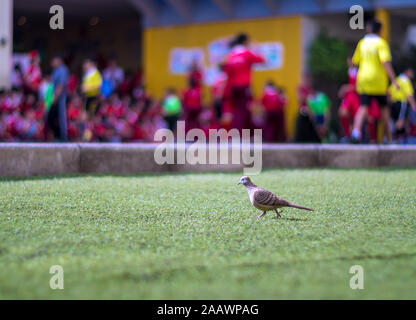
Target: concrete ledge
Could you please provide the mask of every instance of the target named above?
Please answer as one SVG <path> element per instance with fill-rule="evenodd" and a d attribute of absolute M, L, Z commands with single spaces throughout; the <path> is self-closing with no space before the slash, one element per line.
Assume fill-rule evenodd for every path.
<path fill-rule="evenodd" d="M 38 144 L 30 143 L 14 144 L 0 143 L 0 176 L 5 177 L 26 177 L 42 175 L 53 175 L 73 173 L 78 172 L 79 166 L 79 157 L 80 151 L 77 144 Z"/>
<path fill-rule="evenodd" d="M 79 164 L 79 173 L 104 173 L 127 174 L 135 173 L 158 172 L 166 172 L 170 171 L 168 166 L 162 166 L 157 164 L 154 159 L 154 151 L 157 145 L 149 144 L 117 144 L 113 143 L 97 144 L 94 143 L 90 144 L 84 143 L 86 144 L 79 144 L 80 153 Z"/>
<path fill-rule="evenodd" d="M 377 167 L 379 163 L 379 146 L 371 146 L 337 145 L 322 145 L 319 149 L 319 158 L 318 162 L 320 167 L 345 168 L 366 168 Z"/>
<path fill-rule="evenodd" d="M 386 146 L 382 148 L 379 148 L 378 161 L 378 165 L 382 167 L 416 167 L 416 147 L 404 147 Z"/>
<path fill-rule="evenodd" d="M 229 164 L 202 164 L 158 165 L 154 159 L 154 153 L 158 145 L 141 143 L 129 144 L 72 144 L 14 143 L 0 143 L 0 177 L 24 177 L 69 174 L 98 173 L 130 174 L 141 173 L 188 172 L 211 171 L 242 171 L 244 166 L 240 164 L 231 164 L 231 158 L 232 150 L 227 148 Z M 333 145 L 263 144 L 262 155 L 262 168 L 295 168 L 318 167 L 347 168 L 405 167 L 416 167 L 416 146 Z M 218 160 L 220 150 L 216 151 Z"/>
<path fill-rule="evenodd" d="M 263 144 L 263 168 L 274 168 L 278 167 L 295 168 L 299 168 L 314 167 L 319 166 L 319 149 L 322 145 L 318 145 L 310 144 L 312 145 L 284 144 Z"/>

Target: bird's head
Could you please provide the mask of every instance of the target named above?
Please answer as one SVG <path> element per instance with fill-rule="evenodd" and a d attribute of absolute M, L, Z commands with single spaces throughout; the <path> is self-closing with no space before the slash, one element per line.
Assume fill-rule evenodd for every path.
<path fill-rule="evenodd" d="M 247 176 L 243 176 L 237 184 L 237 185 L 244 184 L 242 185 L 246 186 L 252 183 L 250 178 Z"/>

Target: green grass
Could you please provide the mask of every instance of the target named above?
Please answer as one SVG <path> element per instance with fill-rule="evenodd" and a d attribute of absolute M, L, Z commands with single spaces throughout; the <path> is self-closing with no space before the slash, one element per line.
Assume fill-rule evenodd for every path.
<path fill-rule="evenodd" d="M 85 176 L 7 180 L 0 180 L 0 298 L 70 299 L 81 298 L 173 299 L 328 299 L 416 298 L 416 170 L 305 170 L 268 170 L 253 178 L 254 182 L 295 203 L 314 208 L 313 212 L 285 208 L 279 221 L 271 211 L 261 221 L 252 217 L 260 213 L 250 205 L 244 186 L 235 186 L 241 174 L 196 174 L 128 176 Z M 365 269 L 364 290 L 351 290 L 349 268 L 357 263 Z M 64 267 L 65 290 L 51 290 L 49 268 L 57 264 Z"/>

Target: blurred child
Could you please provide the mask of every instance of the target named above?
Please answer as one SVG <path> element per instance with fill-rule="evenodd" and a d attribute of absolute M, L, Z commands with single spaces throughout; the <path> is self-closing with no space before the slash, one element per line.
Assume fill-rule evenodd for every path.
<path fill-rule="evenodd" d="M 327 95 L 320 91 L 316 90 L 316 88 L 312 87 L 312 91 L 307 98 L 307 104 L 311 111 L 310 117 L 311 116 L 318 134 L 321 140 L 325 140 L 328 132 L 329 115 L 330 105 L 330 101 Z"/>
<path fill-rule="evenodd" d="M 122 118 L 115 119 L 114 124 L 115 132 L 115 136 L 117 136 L 120 142 L 121 141 L 128 141 L 132 139 L 134 132 L 133 128 L 128 121 L 125 116 L 120 117 Z"/>
<path fill-rule="evenodd" d="M 113 136 L 114 136 L 113 131 L 114 133 L 113 122 L 113 116 L 109 117 L 105 116 L 100 117 L 99 115 L 93 117 L 91 121 L 92 125 L 92 140 L 101 142 L 110 141 Z"/>
<path fill-rule="evenodd" d="M 118 106 L 117 110 L 116 111 L 116 116 L 118 119 L 125 116 L 131 104 L 132 100 L 130 96 L 128 95 L 122 98 L 121 102 Z"/>
<path fill-rule="evenodd" d="M 130 98 L 127 96 L 123 98 L 123 101 L 119 98 L 118 94 L 114 93 L 111 97 L 110 99 L 103 99 L 101 103 L 101 106 L 100 111 L 98 114 L 99 116 L 112 117 L 120 118 L 126 111 L 128 107 L 130 102 Z"/>
<path fill-rule="evenodd" d="M 230 99 L 232 106 L 232 127 L 237 129 L 241 132 L 242 129 L 251 129 L 252 125 L 250 108 L 250 104 L 252 100 L 251 89 L 252 69 L 254 65 L 265 62 L 265 58 L 261 56 L 249 49 L 250 39 L 247 34 L 242 33 L 236 36 L 236 37 L 230 44 L 231 50 L 225 61 L 224 71 L 227 75 L 228 80 L 228 84 L 230 87 Z"/>
<path fill-rule="evenodd" d="M 311 94 L 312 90 L 312 78 L 311 76 L 308 72 L 304 77 L 301 84 L 299 86 L 297 90 L 299 107 L 299 111 L 302 113 L 307 113 L 309 110 L 307 102 L 307 97 Z"/>
<path fill-rule="evenodd" d="M 150 95 L 146 90 L 146 88 L 142 85 L 138 85 L 140 86 L 135 87 L 132 92 L 133 99 L 141 103 L 143 103 L 144 108 L 146 109 L 148 108 L 151 101 L 151 99 Z"/>
<path fill-rule="evenodd" d="M 11 113 L 18 110 L 23 100 L 23 96 L 20 90 L 16 88 L 12 88 L 12 90 L 3 94 L 3 96 L 0 107 L 0 111 L 7 112 Z"/>
<path fill-rule="evenodd" d="M 308 105 L 308 98 L 312 92 L 312 79 L 310 74 L 306 74 L 297 90 L 298 95 L 299 109 L 299 113 L 296 121 L 295 138 L 295 142 L 302 143 L 319 143 L 321 140 L 318 134 L 315 126 L 313 120 L 313 115 L 311 110 Z"/>
<path fill-rule="evenodd" d="M 29 93 L 31 94 L 27 94 L 24 98 L 23 96 L 23 101 L 20 106 L 20 110 L 21 112 L 25 112 L 29 110 L 35 110 L 36 106 L 36 98 L 34 94 L 33 93 Z"/>
<path fill-rule="evenodd" d="M 125 115 L 125 118 L 132 131 L 131 134 L 130 140 L 133 141 L 137 141 L 142 139 L 142 134 L 140 128 L 139 122 L 139 118 L 141 118 L 142 114 L 142 105 L 139 101 L 135 101 L 128 109 Z"/>
<path fill-rule="evenodd" d="M 29 109 L 24 112 L 24 116 L 17 119 L 16 128 L 18 132 L 21 139 L 29 141 L 40 141 L 43 137 L 43 127 L 42 123 L 38 121 L 36 117 L 36 113 L 34 109 Z"/>
<path fill-rule="evenodd" d="M 25 73 L 23 78 L 25 91 L 27 93 L 33 93 L 37 95 L 42 81 L 42 72 L 40 66 L 40 57 L 38 52 L 33 50 L 30 54 L 30 64 Z"/>
<path fill-rule="evenodd" d="M 85 140 L 84 138 L 86 127 L 86 123 L 88 118 L 86 110 L 83 108 L 82 101 L 81 97 L 79 95 L 75 94 L 69 102 L 68 105 L 67 117 L 68 119 L 68 133 L 70 140 L 76 141 L 80 141 Z"/>
<path fill-rule="evenodd" d="M 16 109 L 15 111 L 11 112 L 5 116 L 4 121 L 5 128 L 6 134 L 8 138 L 8 141 L 17 141 L 19 140 L 19 136 L 20 122 L 22 120 L 20 114 Z"/>
<path fill-rule="evenodd" d="M 341 125 L 345 136 L 341 141 L 346 142 L 350 140 L 355 117 L 360 107 L 360 97 L 356 89 L 357 76 L 358 72 L 358 68 L 352 64 L 351 58 L 347 58 L 347 62 L 349 66 L 348 73 L 349 82 L 341 87 L 338 93 L 338 95 L 342 100 L 338 113 L 340 118 Z M 366 120 L 367 124 L 366 128 L 368 129 L 370 141 L 375 143 L 377 140 L 377 122 L 381 115 L 377 100 L 372 99 Z"/>
<path fill-rule="evenodd" d="M 392 102 L 391 107 L 391 117 L 394 122 L 394 126 L 393 135 L 394 140 L 400 140 L 400 142 L 405 142 L 407 137 L 406 127 L 409 123 L 408 119 L 410 111 L 416 112 L 416 102 L 414 98 L 414 91 L 413 87 L 412 82 L 414 76 L 414 72 L 412 68 L 406 67 L 404 71 L 395 79 L 399 85 L 399 89 L 393 85 L 390 86 L 388 91 Z"/>
<path fill-rule="evenodd" d="M 68 83 L 68 94 L 71 95 L 75 94 L 78 89 L 79 84 L 79 80 L 77 75 L 76 74 L 72 74 L 69 76 Z"/>
<path fill-rule="evenodd" d="M 360 98 L 358 93 L 356 90 L 356 83 L 357 79 L 358 69 L 352 62 L 351 57 L 346 60 L 349 67 L 348 74 L 349 82 L 341 87 L 338 93 L 338 95 L 342 100 L 339 110 L 339 115 L 342 128 L 344 132 L 345 137 L 349 139 L 351 136 L 351 132 L 355 116 L 360 106 Z"/>
<path fill-rule="evenodd" d="M 227 81 L 227 77 L 225 73 L 223 71 L 223 67 L 221 64 L 220 69 L 221 71 L 215 79 L 212 88 L 213 105 L 216 113 L 217 120 L 221 120 L 222 116 L 223 107 L 223 103 L 225 92 L 225 88 Z"/>
<path fill-rule="evenodd" d="M 102 77 L 100 72 L 97 68 L 95 62 L 91 59 L 86 59 L 83 65 L 84 74 L 82 82 L 82 91 L 86 98 L 86 102 L 85 103 L 87 111 L 90 117 L 98 113 L 99 108 L 99 97 L 101 89 L 102 83 Z"/>
<path fill-rule="evenodd" d="M 182 111 L 182 105 L 180 100 L 176 94 L 176 93 L 175 89 L 171 88 L 170 88 L 166 90 L 166 92 L 165 97 L 162 104 L 163 108 L 163 114 L 164 118 L 167 123 L 169 129 L 174 132 L 176 131 L 177 123 L 181 115 Z"/>
<path fill-rule="evenodd" d="M 190 68 L 189 77 L 189 81 L 193 81 L 196 87 L 200 87 L 202 86 L 202 82 L 203 76 L 201 71 L 198 65 L 197 61 L 194 61 L 191 66 Z"/>
<path fill-rule="evenodd" d="M 54 98 L 54 88 L 53 84 L 51 80 L 51 73 L 47 72 L 44 77 L 40 86 L 39 91 L 39 99 L 43 102 L 47 112 L 49 111 L 52 105 Z"/>
<path fill-rule="evenodd" d="M 10 109 L 11 101 L 9 97 L 9 92 L 3 89 L 0 89 L 0 114 L 5 112 L 9 110 Z"/>
<path fill-rule="evenodd" d="M 286 133 L 285 118 L 284 109 L 287 103 L 287 99 L 283 92 L 277 88 L 273 82 L 269 81 L 264 88 L 263 95 L 261 100 L 265 113 L 264 138 L 266 142 L 282 142 L 286 141 Z"/>
<path fill-rule="evenodd" d="M 189 82 L 189 88 L 184 91 L 183 98 L 183 103 L 185 118 L 185 128 L 186 132 L 194 128 L 200 128 L 200 116 L 202 109 L 202 91 L 201 87 L 197 85 L 196 79 L 191 78 Z"/>

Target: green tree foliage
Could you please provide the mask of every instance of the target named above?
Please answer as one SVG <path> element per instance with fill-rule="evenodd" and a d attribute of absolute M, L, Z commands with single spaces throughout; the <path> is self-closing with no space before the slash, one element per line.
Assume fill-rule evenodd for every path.
<path fill-rule="evenodd" d="M 348 67 L 346 61 L 348 53 L 348 48 L 346 43 L 340 39 L 334 37 L 330 37 L 325 29 L 322 29 L 319 34 L 313 42 L 310 47 L 308 66 L 314 81 L 321 83 L 341 83 L 346 81 Z"/>

